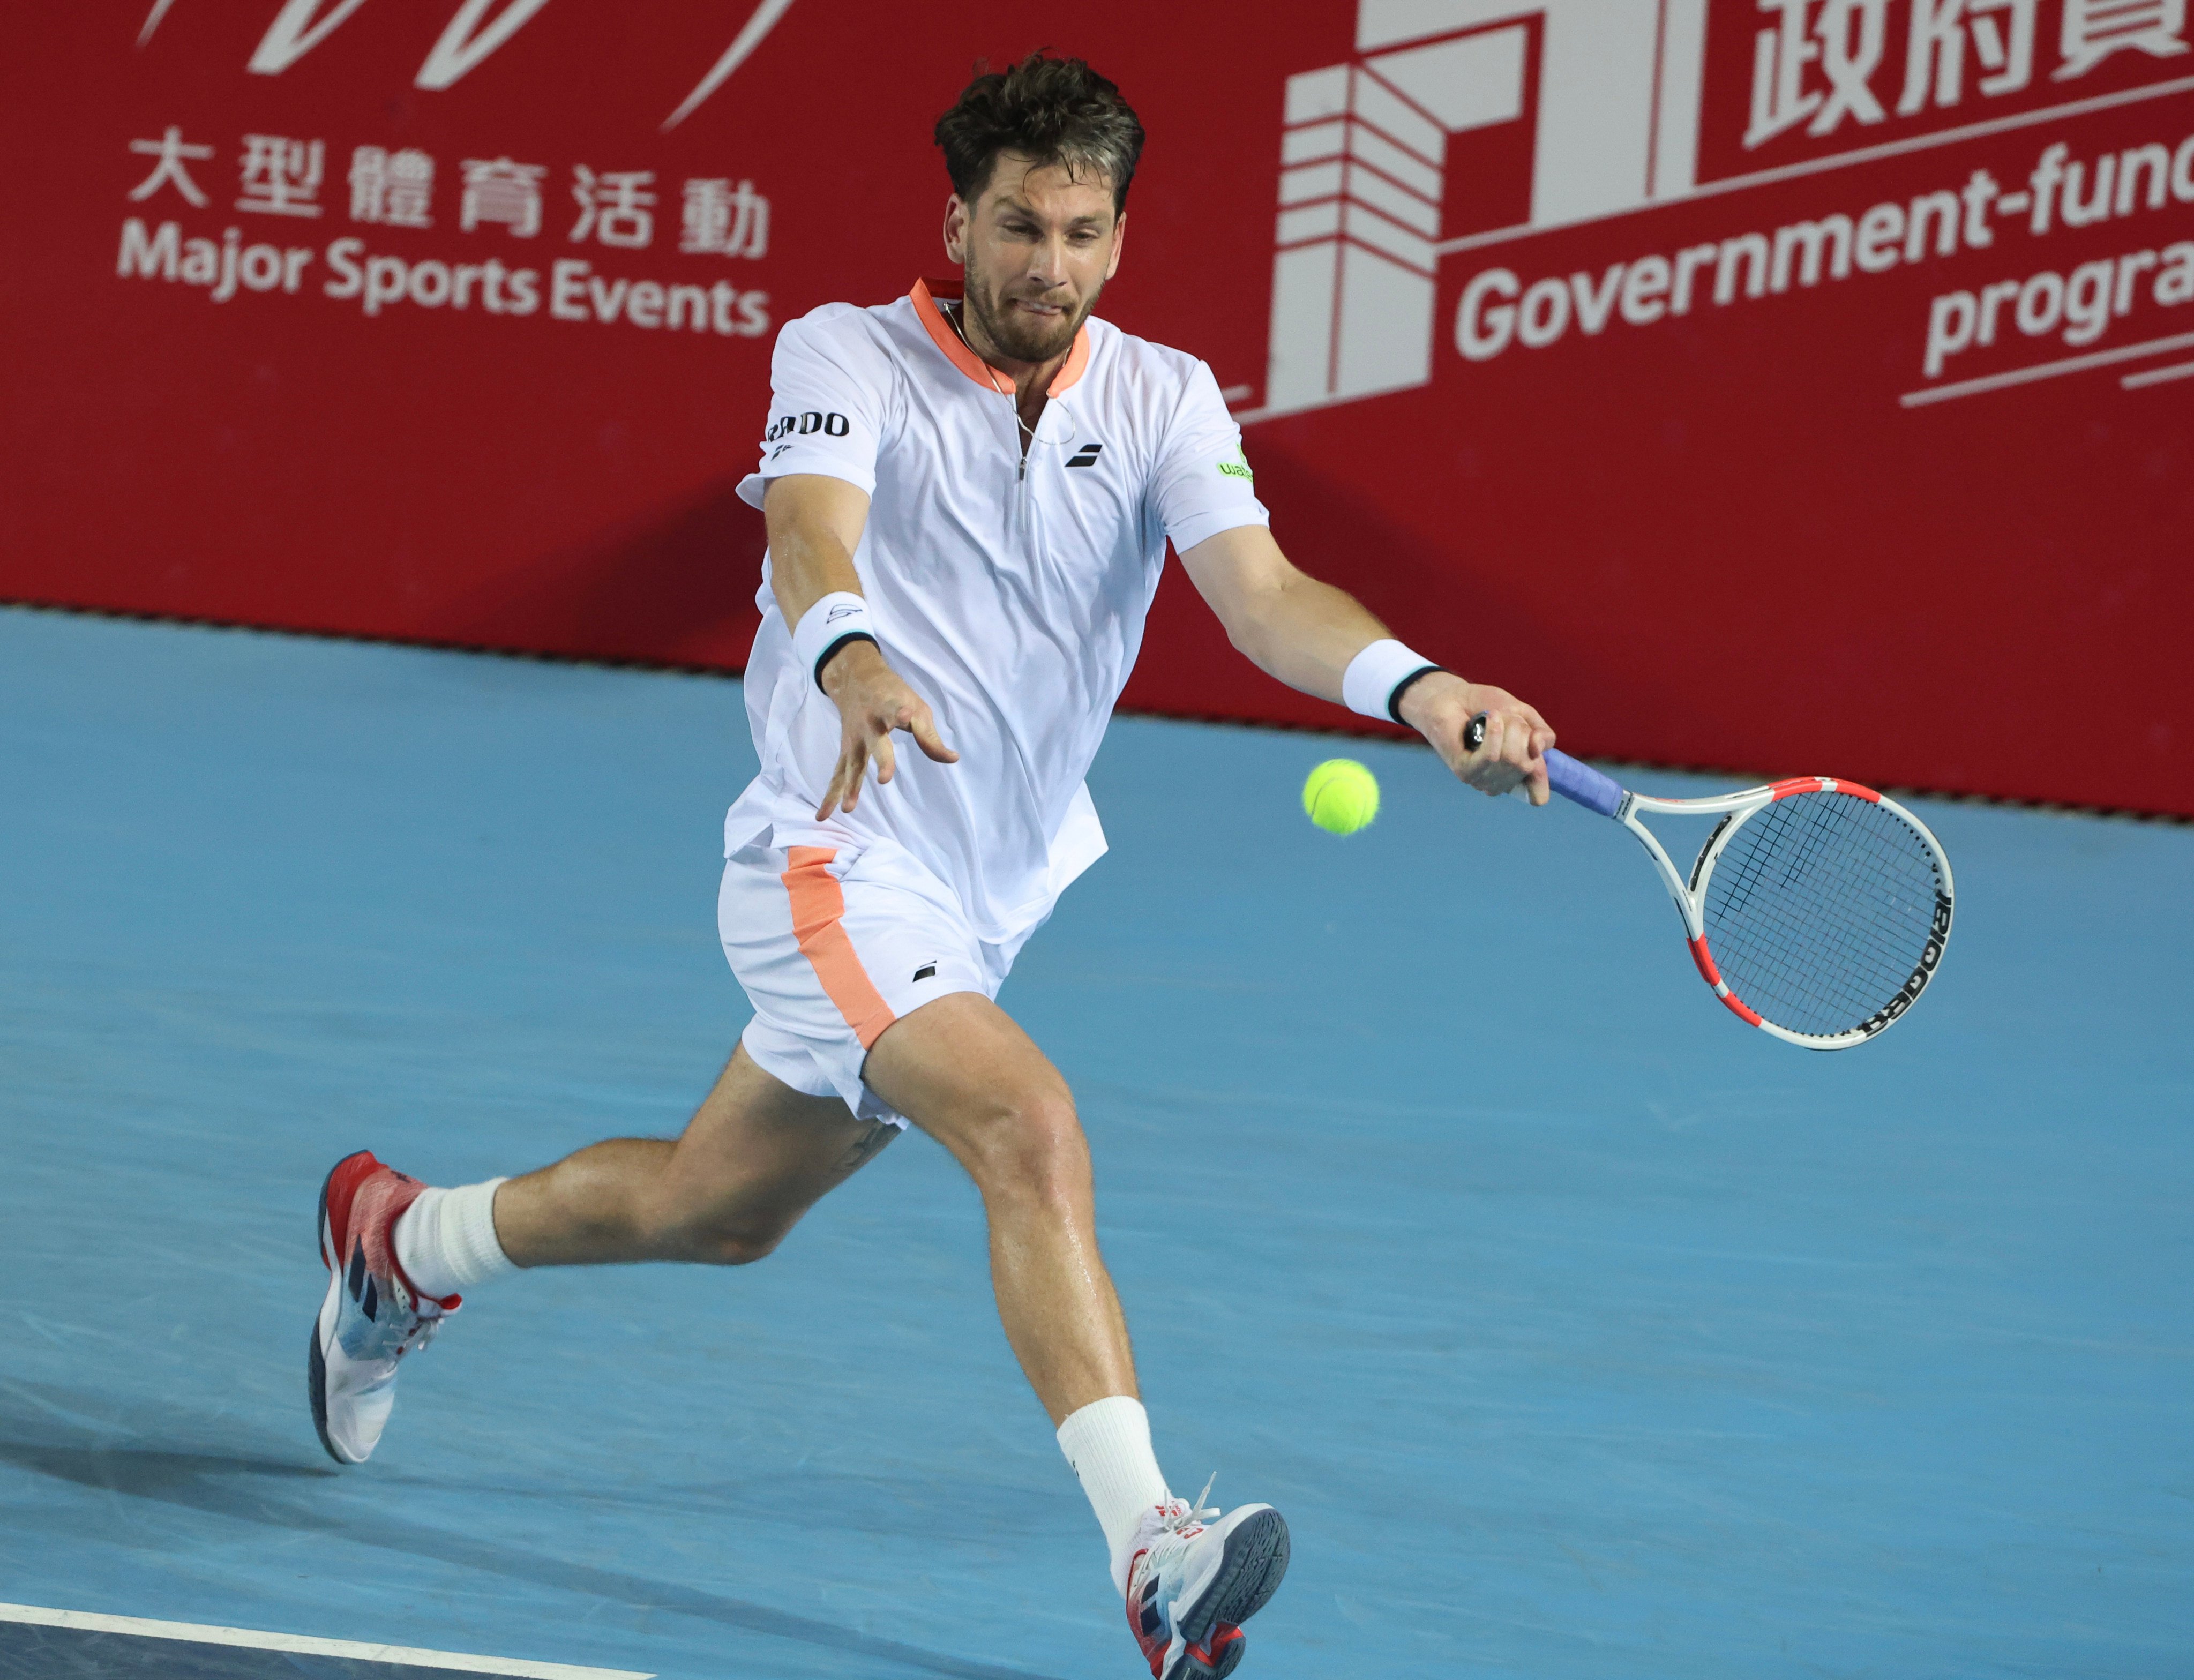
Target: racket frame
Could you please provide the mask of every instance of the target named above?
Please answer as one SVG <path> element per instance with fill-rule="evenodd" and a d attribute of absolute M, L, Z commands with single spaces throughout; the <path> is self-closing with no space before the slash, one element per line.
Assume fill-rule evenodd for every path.
<path fill-rule="evenodd" d="M 1953 912 L 1955 889 L 1949 859 L 1931 830 L 1898 802 L 1862 784 L 1839 778 L 1807 776 L 1710 797 L 1673 800 L 1624 790 L 1612 817 L 1642 843 L 1683 920 L 1688 947 L 1702 978 L 1730 1010 L 1748 1023 L 1794 1045 L 1822 1051 L 1845 1049 L 1868 1041 L 1904 1015 L 1934 977 L 1946 947 Z M 1706 935 L 1703 911 L 1715 863 L 1743 823 L 1784 798 L 1823 795 L 1852 797 L 1881 806 L 1906 823 L 1930 849 L 1939 879 L 1933 926 L 1920 960 L 1893 998 L 1865 1023 L 1838 1035 L 1800 1033 L 1763 1018 L 1732 990 L 1719 972 Z M 1639 819 L 1640 813 L 1722 817 L 1702 847 L 1688 879 L 1676 868 L 1659 839 Z"/>

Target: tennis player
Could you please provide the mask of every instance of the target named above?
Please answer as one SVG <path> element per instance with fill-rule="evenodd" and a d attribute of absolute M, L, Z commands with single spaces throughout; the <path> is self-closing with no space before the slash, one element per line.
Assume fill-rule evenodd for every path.
<path fill-rule="evenodd" d="M 339 1462 L 365 1461 L 383 1431 L 399 1365 L 475 1287 L 518 1268 L 648 1261 L 741 1264 L 768 1255 L 808 1208 L 914 1123 L 949 1149 L 980 1189 L 1003 1328 L 1096 1512 L 1131 1627 L 1157 1680 L 1215 1680 L 1240 1661 L 1243 1623 L 1279 1585 L 1289 1550 L 1281 1514 L 1261 1503 L 1220 1512 L 1174 1497 L 1155 1458 L 1123 1314 L 1096 1241 L 1089 1154 L 1065 1080 L 994 999 L 1023 944 L 1106 844 L 1083 780 L 1135 657 L 1169 541 L 1238 650 L 1297 689 L 1416 728 L 1466 783 L 1544 804 L 1549 728 L 1529 705 L 1446 670 L 1396 640 L 1353 598 L 1295 570 L 1276 544 L 1213 373 L 1195 357 L 1124 335 L 1091 312 L 1123 257 L 1126 201 L 1145 132 L 1115 86 L 1081 61 L 1039 56 L 973 82 L 934 129 L 951 182 L 942 233 L 960 284 L 923 283 L 883 307 L 824 306 L 780 331 L 759 467 L 738 489 L 767 518 L 768 550 L 745 697 L 761 772 L 728 811 L 718 921 L 724 950 L 755 1012 L 719 1081 L 678 1140 L 606 1140 L 526 1177 L 432 1190 L 360 1152 L 336 1164 L 322 1191 L 322 1255 L 333 1273 L 310 1345 L 311 1401 L 323 1442 Z M 1467 751 L 1465 725 L 1483 711 L 1487 740 Z M 1228 284 L 1224 262 L 1196 284 Z"/>

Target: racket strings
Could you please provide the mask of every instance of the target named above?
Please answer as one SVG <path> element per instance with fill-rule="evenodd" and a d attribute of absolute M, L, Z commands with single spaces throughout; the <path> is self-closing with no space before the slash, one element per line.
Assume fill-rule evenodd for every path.
<path fill-rule="evenodd" d="M 1760 1016 L 1792 1031 L 1829 1036 L 1853 1030 L 1892 1001 L 1921 960 L 1933 931 L 1941 879 L 1931 846 L 1910 824 L 1892 811 L 1854 795 L 1803 794 L 1778 800 L 1737 826 L 1714 868 L 1703 912 L 1709 946 L 1730 989 Z"/>

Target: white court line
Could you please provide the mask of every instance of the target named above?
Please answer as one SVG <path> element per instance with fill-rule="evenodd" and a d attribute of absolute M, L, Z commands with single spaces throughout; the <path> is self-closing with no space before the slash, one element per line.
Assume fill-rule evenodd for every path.
<path fill-rule="evenodd" d="M 1904 393 L 1898 399 L 1901 407 L 1912 408 L 2050 378 L 2145 356 L 2194 347 L 2194 332 L 2124 347 L 1933 388 Z"/>
<path fill-rule="evenodd" d="M 526 1677 L 530 1680 L 655 1680 L 652 1675 L 632 1671 L 440 1652 L 411 1648 L 0 1603 L 0 1621 L 219 1645 L 299 1653 L 426 1668 Z"/>
<path fill-rule="evenodd" d="M 2175 366 L 2125 376 L 2121 380 L 2122 389 L 2136 389 L 2189 377 L 2194 377 L 2194 362 Z"/>

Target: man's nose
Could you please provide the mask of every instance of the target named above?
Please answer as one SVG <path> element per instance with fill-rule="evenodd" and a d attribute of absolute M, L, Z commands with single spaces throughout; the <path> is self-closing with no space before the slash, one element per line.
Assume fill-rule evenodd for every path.
<path fill-rule="evenodd" d="M 1028 270 L 1028 278 L 1042 284 L 1046 290 L 1055 289 L 1066 284 L 1068 273 L 1065 242 L 1062 237 L 1039 241 L 1031 252 Z"/>

